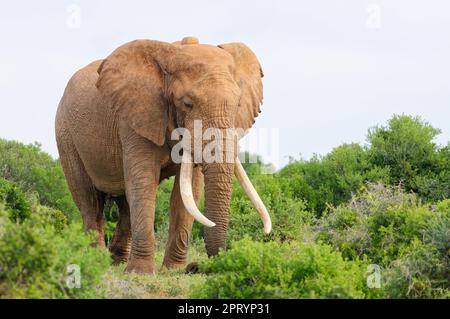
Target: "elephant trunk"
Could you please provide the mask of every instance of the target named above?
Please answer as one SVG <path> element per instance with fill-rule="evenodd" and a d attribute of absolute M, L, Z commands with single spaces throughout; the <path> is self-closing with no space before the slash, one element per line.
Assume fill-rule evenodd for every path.
<path fill-rule="evenodd" d="M 205 242 L 208 256 L 216 256 L 220 248 L 226 249 L 227 232 L 229 221 L 229 214 L 232 185 L 232 179 L 234 172 L 234 163 L 210 163 L 203 165 L 203 170 L 205 182 L 205 216 L 210 220 L 215 223 L 216 227 L 206 228 L 204 230 Z"/>
<path fill-rule="evenodd" d="M 222 154 L 221 160 L 217 161 L 209 161 L 204 159 L 202 165 L 204 177 L 205 195 L 205 214 L 203 215 L 196 206 L 192 192 L 192 172 L 194 164 L 190 152 L 183 152 L 183 157 L 180 174 L 180 190 L 183 202 L 187 210 L 197 221 L 206 226 L 204 230 L 206 249 L 209 256 L 217 255 L 220 249 L 226 249 L 227 232 L 229 221 L 229 214 L 232 186 L 232 181 L 233 175 L 235 175 L 262 219 L 265 233 L 270 233 L 271 229 L 271 220 L 266 208 L 250 181 L 236 155 L 237 145 L 235 140 L 226 137 L 222 140 L 225 147 L 221 149 L 220 153 Z"/>

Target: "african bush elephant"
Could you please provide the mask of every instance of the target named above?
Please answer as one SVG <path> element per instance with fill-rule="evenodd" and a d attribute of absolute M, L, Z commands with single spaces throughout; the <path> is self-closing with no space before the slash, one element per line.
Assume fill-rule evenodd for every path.
<path fill-rule="evenodd" d="M 216 46 L 201 44 L 193 37 L 188 37 L 179 42 L 171 43 L 149 40 L 136 40 L 121 46 L 105 59 L 91 63 L 74 74 L 67 85 L 56 115 L 56 138 L 62 166 L 72 195 L 81 213 L 85 229 L 98 232 L 98 245 L 105 246 L 103 238 L 103 206 L 106 198 L 112 198 L 119 207 L 119 220 L 109 247 L 115 263 L 127 262 L 126 272 L 154 273 L 154 220 L 155 198 L 159 182 L 171 176 L 176 176 L 170 204 L 169 231 L 163 266 L 170 268 L 183 267 L 186 261 L 188 240 L 194 219 L 205 225 L 205 242 L 208 255 L 213 256 L 226 245 L 232 178 L 235 173 L 264 221 L 265 232 L 270 232 L 271 222 L 266 209 L 235 156 L 237 143 L 224 134 L 222 140 L 232 146 L 222 150 L 221 155 L 234 157 L 232 162 L 192 161 L 192 148 L 183 148 L 181 165 L 171 158 L 172 149 L 178 142 L 171 139 L 172 130 L 183 127 L 192 131 L 195 120 L 202 120 L 202 129 L 215 128 L 221 131 L 235 127 L 249 129 L 260 111 L 262 99 L 262 71 L 256 55 L 242 43 L 233 43 Z M 205 192 L 205 215 L 201 214 L 196 206 L 204 186 Z"/>

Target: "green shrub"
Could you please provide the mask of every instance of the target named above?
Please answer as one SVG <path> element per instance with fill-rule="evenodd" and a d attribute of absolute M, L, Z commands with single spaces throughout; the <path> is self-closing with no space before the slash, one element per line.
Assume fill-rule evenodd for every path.
<path fill-rule="evenodd" d="M 236 182 L 234 183 L 230 210 L 230 224 L 228 236 L 229 240 L 238 240 L 243 238 L 244 236 L 249 235 L 255 240 L 261 240 L 266 241 L 270 240 L 281 241 L 296 239 L 299 237 L 302 228 L 305 223 L 310 223 L 312 219 L 312 214 L 306 211 L 305 204 L 300 200 L 293 199 L 283 180 L 274 175 L 261 175 L 252 177 L 252 182 L 260 195 L 267 208 L 272 220 L 273 228 L 270 236 L 263 233 L 263 225 L 258 214 L 240 185 Z"/>
<path fill-rule="evenodd" d="M 419 175 L 415 176 L 413 183 L 416 185 L 418 194 L 423 198 L 429 201 L 434 202 L 450 197 L 450 144 L 445 147 L 439 149 L 436 155 L 432 171 L 423 172 Z"/>
<path fill-rule="evenodd" d="M 403 115 L 394 115 L 388 122 L 388 126 L 377 126 L 369 130 L 368 135 L 369 147 L 368 154 L 370 163 L 374 166 L 385 167 L 389 167 L 389 172 L 391 183 L 396 184 L 401 183 L 406 190 L 418 193 L 423 199 L 430 200 L 440 200 L 450 197 L 450 153 L 449 146 L 440 148 L 433 142 L 436 136 L 440 134 L 440 130 L 433 127 L 419 117 L 414 117 Z"/>
<path fill-rule="evenodd" d="M 438 291 L 445 295 L 450 289 L 449 271 L 450 267 L 449 255 L 450 243 L 450 212 L 448 200 L 440 202 L 434 208 L 421 204 L 416 195 L 404 193 L 400 188 L 387 188 L 381 185 L 369 185 L 368 190 L 353 198 L 350 203 L 331 209 L 320 219 L 315 227 L 317 240 L 329 243 L 341 251 L 346 258 L 354 259 L 363 258 L 377 264 L 386 269 L 385 284 L 385 294 L 390 297 L 409 297 L 413 298 L 422 297 L 427 298 L 436 296 Z"/>
<path fill-rule="evenodd" d="M 108 246 L 108 244 L 112 238 L 118 221 L 119 215 L 119 211 L 118 207 L 114 201 L 110 200 L 111 201 L 106 201 L 103 212 L 104 218 L 105 219 L 104 226 L 104 236 L 105 242 Z"/>
<path fill-rule="evenodd" d="M 62 234 L 64 230 L 68 227 L 69 223 L 66 215 L 60 211 L 56 209 L 38 204 L 34 204 L 32 207 L 32 214 L 40 216 L 40 221 L 45 224 L 51 226 L 54 230 L 56 234 Z"/>
<path fill-rule="evenodd" d="M 437 247 L 431 244 L 426 244 L 415 238 L 409 245 L 400 247 L 399 257 L 392 261 L 383 273 L 383 289 L 387 298 L 450 298 L 450 286 L 449 282 L 450 274 L 448 261 L 443 258 Z"/>
<path fill-rule="evenodd" d="M 165 227 L 167 224 L 169 219 L 170 203 L 170 199 L 174 183 L 174 178 L 169 178 L 171 179 L 164 180 L 160 185 L 158 189 L 156 200 L 155 215 L 155 222 L 154 220 L 155 227 L 155 231 L 166 231 Z"/>
<path fill-rule="evenodd" d="M 289 164 L 280 171 L 280 176 L 288 181 L 290 189 L 295 199 L 301 199 L 305 201 L 307 209 L 314 212 L 319 216 L 325 211 L 328 205 L 336 205 L 348 201 L 354 193 L 364 186 L 367 181 L 380 181 L 387 182 L 389 178 L 387 169 L 373 166 L 369 163 L 366 150 L 357 144 L 344 144 L 333 149 L 331 153 L 321 157 L 315 156 L 308 161 L 302 160 Z"/>
<path fill-rule="evenodd" d="M 21 224 L 11 221 L 7 216 L 7 212 L 0 206 L 0 295 L 4 298 L 87 298 L 101 296 L 96 288 L 104 271 L 108 269 L 109 257 L 106 252 L 90 246 L 94 241 L 94 236 L 85 234 L 78 223 L 67 226 L 63 226 L 61 214 L 52 209 L 39 207 L 26 219 Z M 66 282 L 68 274 L 68 265 L 76 265 L 80 266 L 81 282 L 81 288 L 69 288 Z"/>
<path fill-rule="evenodd" d="M 333 251 L 330 246 L 315 244 L 302 244 L 295 242 L 279 244 L 275 242 L 263 243 L 251 241 L 249 237 L 237 242 L 233 242 L 230 249 L 225 252 L 220 252 L 218 256 L 209 259 L 200 264 L 200 271 L 204 272 L 210 276 L 203 284 L 192 289 L 194 297 L 219 298 L 362 298 L 366 296 L 364 274 L 365 268 L 362 263 L 353 261 L 345 261 L 339 252 Z"/>
<path fill-rule="evenodd" d="M 9 218 L 14 221 L 22 221 L 30 216 L 31 212 L 30 204 L 27 200 L 24 194 L 15 184 L 8 181 L 4 179 L 0 178 L 0 203 L 4 203 L 5 208 L 9 214 Z"/>
<path fill-rule="evenodd" d="M 25 145 L 18 142 L 0 139 L 0 178 L 2 177 L 17 184 L 17 185 L 24 193 L 34 193 L 38 197 L 41 204 L 58 209 L 66 214 L 70 219 L 75 216 L 79 216 L 78 210 L 73 201 L 70 193 L 59 161 L 55 160 L 49 155 L 41 150 L 40 145 L 36 143 L 35 144 Z"/>
<path fill-rule="evenodd" d="M 394 115 L 388 122 L 387 126 L 377 126 L 369 130 L 367 137 L 368 145 L 363 147 L 358 144 L 344 144 L 335 148 L 328 154 L 324 156 L 314 156 L 309 160 L 299 160 L 289 164 L 280 171 L 279 176 L 287 178 L 290 182 L 290 187 L 295 198 L 302 199 L 306 204 L 307 209 L 319 216 L 326 210 L 328 205 L 336 206 L 349 200 L 368 182 L 375 183 L 379 182 L 389 185 L 401 185 L 408 191 L 414 191 L 423 199 L 427 201 L 437 201 L 450 197 L 450 145 L 443 147 L 438 147 L 433 141 L 440 131 L 418 117 Z"/>

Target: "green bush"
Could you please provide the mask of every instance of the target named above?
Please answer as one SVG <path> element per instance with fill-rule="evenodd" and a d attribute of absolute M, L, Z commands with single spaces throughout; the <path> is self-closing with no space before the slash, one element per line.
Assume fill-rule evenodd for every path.
<path fill-rule="evenodd" d="M 385 167 L 389 167 L 389 172 L 391 183 L 395 185 L 399 183 L 407 190 L 416 192 L 423 198 L 427 200 L 440 200 L 450 197 L 449 181 L 450 179 L 450 153 L 449 146 L 440 148 L 433 142 L 436 136 L 440 134 L 440 130 L 433 127 L 419 117 L 414 117 L 403 115 L 394 115 L 388 122 L 388 126 L 377 126 L 369 130 L 368 135 L 369 147 L 368 154 L 370 163 L 374 166 Z"/>
<path fill-rule="evenodd" d="M 36 143 L 35 144 L 25 145 L 18 142 L 0 139 L 0 178 L 2 177 L 17 184 L 17 185 L 24 193 L 34 193 L 38 197 L 41 204 L 58 209 L 66 214 L 70 219 L 77 215 L 78 210 L 73 201 L 70 193 L 59 161 L 55 160 L 49 155 L 41 150 L 40 145 Z"/>
<path fill-rule="evenodd" d="M 65 229 L 69 226 L 69 223 L 66 215 L 60 211 L 56 209 L 35 203 L 32 206 L 32 214 L 39 216 L 41 222 L 52 227 L 56 234 L 62 234 Z"/>
<path fill-rule="evenodd" d="M 216 298 L 362 298 L 366 296 L 365 280 L 364 274 L 366 267 L 360 262 L 344 260 L 339 252 L 333 251 L 330 246 L 317 244 L 302 244 L 295 242 L 279 244 L 275 242 L 263 243 L 251 241 L 249 237 L 237 242 L 233 242 L 230 249 L 226 252 L 220 252 L 218 256 L 209 259 L 200 264 L 200 271 L 209 275 L 208 279 L 200 286 L 192 288 L 193 297 Z"/>
<path fill-rule="evenodd" d="M 433 166 L 434 170 L 423 172 L 415 176 L 413 183 L 417 186 L 417 192 L 420 196 L 428 201 L 435 202 L 450 197 L 450 145 L 448 145 L 438 150 L 434 165 Z"/>
<path fill-rule="evenodd" d="M 334 149 L 328 154 L 324 156 L 314 156 L 309 160 L 299 160 L 289 164 L 280 171 L 279 175 L 289 180 L 294 197 L 305 201 L 307 209 L 319 216 L 326 210 L 328 205 L 336 206 L 347 201 L 363 187 L 368 182 L 376 183 L 381 182 L 387 185 L 401 185 L 408 191 L 414 191 L 423 199 L 427 201 L 437 201 L 450 197 L 450 145 L 441 148 L 433 142 L 440 131 L 418 117 L 394 115 L 388 122 L 387 126 L 377 126 L 369 130 L 367 137 L 369 144 L 363 147 L 358 144 L 344 144 Z"/>
<path fill-rule="evenodd" d="M 57 232 L 61 232 L 66 227 L 68 223 L 67 217 L 60 211 L 53 208 L 40 205 L 36 199 L 32 196 L 27 197 L 15 184 L 6 180 L 0 178 L 0 204 L 2 204 L 4 209 L 8 214 L 9 219 L 15 222 L 22 222 L 33 214 L 37 214 L 47 223 L 53 226 Z"/>
<path fill-rule="evenodd" d="M 8 181 L 4 179 L 0 178 L 0 203 L 4 203 L 5 208 L 9 214 L 9 218 L 14 221 L 22 221 L 30 216 L 31 212 L 30 204 L 27 200 L 24 194 L 15 184 Z"/>
<path fill-rule="evenodd" d="M 108 246 L 108 244 L 112 238 L 118 221 L 119 215 L 119 210 L 115 202 L 113 201 L 107 201 L 105 204 L 103 212 L 104 218 L 105 219 L 104 226 L 104 236 L 105 242 Z"/>
<path fill-rule="evenodd" d="M 155 231 L 166 231 L 165 226 L 168 224 L 170 207 L 170 199 L 173 187 L 174 182 L 174 178 L 169 178 L 171 179 L 164 180 L 160 185 L 158 189 L 156 200 L 155 215 L 155 222 L 154 220 L 155 227 Z"/>
<path fill-rule="evenodd" d="M 325 216 L 320 219 L 315 227 L 316 239 L 332 245 L 341 251 L 345 257 L 355 260 L 359 258 L 367 259 L 386 269 L 385 284 L 385 295 L 391 297 L 409 297 L 413 298 L 422 297 L 436 297 L 439 290 L 442 294 L 448 293 L 450 286 L 450 263 L 449 258 L 450 240 L 450 212 L 448 200 L 438 203 L 435 208 L 421 204 L 416 195 L 404 193 L 400 188 L 391 188 L 380 185 L 369 185 L 368 190 L 353 198 L 351 202 L 329 210 Z"/>
<path fill-rule="evenodd" d="M 294 198 L 303 199 L 306 203 L 307 210 L 314 211 L 318 217 L 325 211 L 328 205 L 336 205 L 348 201 L 354 193 L 364 186 L 367 181 L 380 181 L 387 182 L 389 179 L 388 174 L 388 170 L 373 166 L 369 163 L 366 150 L 357 144 L 345 144 L 332 150 L 330 154 L 321 157 L 315 156 L 308 161 L 302 160 L 289 164 L 280 171 L 280 176 L 289 181 L 289 188 L 293 194 Z"/>
<path fill-rule="evenodd" d="M 387 298 L 450 298 L 450 275 L 448 258 L 443 258 L 441 253 L 437 247 L 432 244 L 427 244 L 417 239 L 413 239 L 409 245 L 400 247 L 399 257 L 392 261 L 383 273 L 383 289 Z"/>
<path fill-rule="evenodd" d="M 305 205 L 302 200 L 294 200 L 290 192 L 286 187 L 285 180 L 279 178 L 275 175 L 260 175 L 252 177 L 252 181 L 267 208 L 272 220 L 273 226 L 272 232 L 268 235 L 264 234 L 263 229 L 263 225 L 258 214 L 240 185 L 236 182 L 234 183 L 230 210 L 230 224 L 228 236 L 229 241 L 241 239 L 249 234 L 254 240 L 269 241 L 267 240 L 283 241 L 297 239 L 304 224 L 310 223 L 312 219 L 312 214 L 306 211 Z"/>
<path fill-rule="evenodd" d="M 104 271 L 108 270 L 109 257 L 106 252 L 90 246 L 94 241 L 94 237 L 84 233 L 81 226 L 77 222 L 64 227 L 60 213 L 52 209 L 39 207 L 26 219 L 20 224 L 9 219 L 4 207 L 0 203 L 0 246 L 0 296 L 4 298 L 86 298 L 102 296 L 96 288 Z M 80 267 L 81 288 L 69 288 L 66 282 L 68 278 L 68 266 L 74 264 Z"/>

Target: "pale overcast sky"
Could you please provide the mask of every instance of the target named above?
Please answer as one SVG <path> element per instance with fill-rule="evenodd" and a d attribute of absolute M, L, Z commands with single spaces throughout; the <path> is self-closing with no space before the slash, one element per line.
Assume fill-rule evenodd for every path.
<path fill-rule="evenodd" d="M 258 55 L 264 71 L 264 100 L 263 111 L 255 124 L 257 128 L 278 128 L 280 136 L 280 163 L 284 164 L 288 155 L 308 158 L 314 153 L 324 154 L 344 142 L 364 142 L 367 129 L 371 126 L 384 123 L 393 113 L 419 115 L 443 131 L 437 141 L 445 145 L 450 139 L 450 0 L 371 0 L 247 1 L 241 0 L 165 1 L 10 1 L 2 3 L 0 13 L 0 137 L 29 143 L 39 141 L 44 149 L 56 157 L 57 152 L 54 134 L 54 115 L 67 81 L 76 70 L 92 61 L 106 56 L 121 44 L 139 38 L 155 39 L 172 42 L 188 35 L 197 36 L 201 42 L 215 44 L 238 41 L 246 43 Z M 78 8 L 80 12 L 79 26 L 77 16 Z"/>

